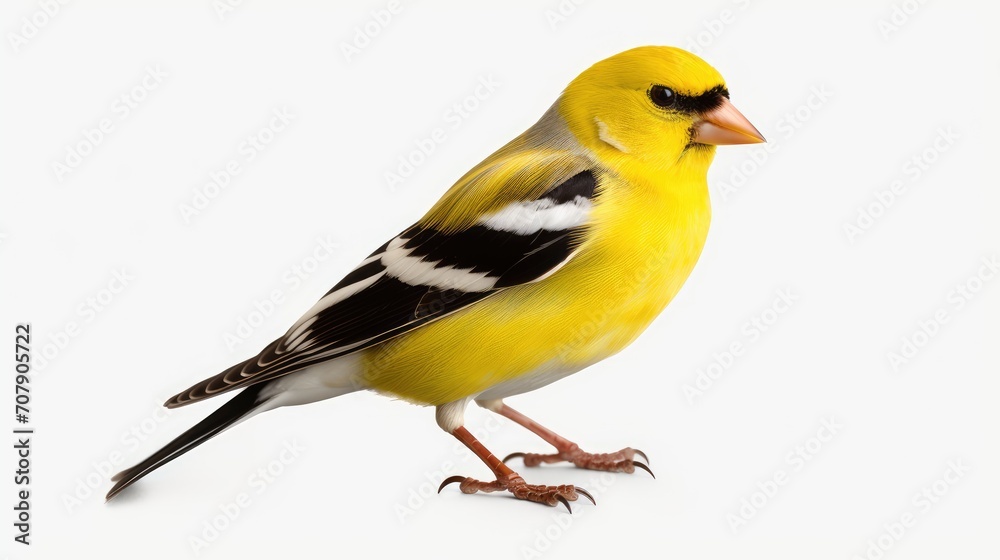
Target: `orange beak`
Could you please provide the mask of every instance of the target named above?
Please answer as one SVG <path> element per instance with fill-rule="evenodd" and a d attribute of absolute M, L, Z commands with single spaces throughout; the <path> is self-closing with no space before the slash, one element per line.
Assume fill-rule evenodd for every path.
<path fill-rule="evenodd" d="M 728 99 L 722 97 L 722 104 L 716 108 L 701 114 L 700 119 L 694 126 L 693 142 L 702 144 L 721 145 L 749 144 L 767 142 L 762 135 L 732 104 Z"/>

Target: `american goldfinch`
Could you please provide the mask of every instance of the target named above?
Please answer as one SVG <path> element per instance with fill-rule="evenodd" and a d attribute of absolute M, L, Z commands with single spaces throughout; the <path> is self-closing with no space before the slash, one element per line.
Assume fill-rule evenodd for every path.
<path fill-rule="evenodd" d="M 723 77 L 702 59 L 679 48 L 650 46 L 630 49 L 594 64 L 572 81 L 539 121 L 461 177 L 419 221 L 374 251 L 278 338 L 254 356 L 171 397 L 164 405 L 174 409 L 234 390 L 241 391 L 212 414 L 142 462 L 116 475 L 108 500 L 153 470 L 238 423 L 267 410 L 318 401 L 365 389 L 435 408 L 437 424 L 475 452 L 492 471 L 495 481 L 452 476 L 441 485 L 458 482 L 462 493 L 507 491 L 517 498 L 557 506 L 590 494 L 574 485 L 531 485 L 483 446 L 462 424 L 470 400 L 525 427 L 556 448 L 553 454 L 517 454 L 527 466 L 563 461 L 585 468 L 630 473 L 648 466 L 634 459 L 638 451 L 628 447 L 614 453 L 591 454 L 504 404 L 505 398 L 540 388 L 617 353 L 637 338 L 678 292 L 700 256 L 711 218 L 706 174 L 717 145 L 764 142 L 763 137 L 731 103 Z"/>

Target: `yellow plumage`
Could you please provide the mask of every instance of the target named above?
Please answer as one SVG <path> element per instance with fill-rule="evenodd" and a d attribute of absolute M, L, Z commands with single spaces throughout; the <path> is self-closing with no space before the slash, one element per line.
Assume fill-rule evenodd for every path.
<path fill-rule="evenodd" d="M 471 400 L 530 429 L 556 448 L 555 455 L 521 454 L 526 465 L 567 460 L 580 467 L 621 472 L 648 469 L 631 447 L 609 454 L 591 454 L 507 406 L 502 399 L 539 388 L 621 351 L 640 335 L 677 294 L 701 255 L 711 219 L 706 176 L 717 144 L 757 143 L 764 139 L 728 100 L 729 93 L 719 73 L 697 56 L 671 47 L 640 47 L 600 61 L 576 78 L 537 123 L 460 178 L 421 220 L 379 248 L 331 290 L 283 335 L 252 357 L 170 398 L 165 405 L 176 408 L 233 390 L 243 390 L 220 409 L 139 464 L 116 475 L 109 499 L 149 472 L 244 419 L 276 407 L 305 404 L 365 388 L 436 408 L 437 423 L 476 453 L 497 477 L 493 482 L 451 476 L 466 493 L 506 490 L 519 498 L 553 505 L 591 496 L 577 486 L 532 486 L 478 442 L 463 426 L 464 409 Z"/>
<path fill-rule="evenodd" d="M 618 352 L 634 340 L 675 296 L 698 260 L 711 222 L 706 176 L 715 148 L 703 145 L 684 154 L 687 135 L 664 133 L 664 123 L 643 104 L 650 74 L 694 92 L 724 84 L 717 71 L 680 49 L 644 46 L 595 65 L 570 84 L 554 109 L 566 124 L 574 139 L 599 162 L 598 193 L 584 239 L 571 261 L 544 280 L 509 289 L 419 329 L 364 351 L 364 378 L 373 388 L 422 404 L 439 405 L 477 394 L 496 384 L 557 369 L 579 369 Z M 463 177 L 420 222 L 431 227 L 458 229 L 474 223 L 478 217 L 517 200 L 532 199 L 589 164 L 581 155 L 536 145 L 531 130 L 492 155 Z M 616 129 L 615 140 L 630 149 L 626 154 L 600 140 L 595 118 Z M 692 124 L 679 119 L 665 126 L 685 132 Z"/>
<path fill-rule="evenodd" d="M 609 174 L 599 176 L 600 197 L 593 210 L 593 222 L 576 256 L 566 265 L 541 282 L 511 288 L 428 325 L 365 351 L 365 379 L 377 390 L 389 392 L 415 402 L 438 405 L 479 393 L 493 385 L 523 375 L 536 374 L 544 365 L 586 366 L 618 352 L 638 336 L 672 299 L 690 273 L 701 252 L 709 226 L 710 210 L 705 178 L 683 168 L 680 177 L 666 173 L 649 177 L 644 181 L 627 181 Z"/>

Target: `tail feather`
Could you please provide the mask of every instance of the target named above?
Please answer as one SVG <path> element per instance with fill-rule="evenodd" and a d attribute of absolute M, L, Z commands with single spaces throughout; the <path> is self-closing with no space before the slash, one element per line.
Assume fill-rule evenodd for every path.
<path fill-rule="evenodd" d="M 242 420 L 248 417 L 270 399 L 260 397 L 261 391 L 266 384 L 258 384 L 247 388 L 203 420 L 173 440 L 151 456 L 134 466 L 115 475 L 111 480 L 116 482 L 105 498 L 110 500 L 123 490 L 154 470 L 189 451 Z"/>

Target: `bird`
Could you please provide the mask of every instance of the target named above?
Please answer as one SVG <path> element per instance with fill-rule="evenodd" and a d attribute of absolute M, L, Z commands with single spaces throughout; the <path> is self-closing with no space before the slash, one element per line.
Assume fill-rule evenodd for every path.
<path fill-rule="evenodd" d="M 114 476 L 108 500 L 153 471 L 231 427 L 267 410 L 322 401 L 364 389 L 434 409 L 437 424 L 476 454 L 492 472 L 492 481 L 457 475 L 444 479 L 437 492 L 456 482 L 463 494 L 506 492 L 518 499 L 554 506 L 593 496 L 578 485 L 532 485 L 506 463 L 520 457 L 526 468 L 565 461 L 579 468 L 626 473 L 649 469 L 647 454 L 630 446 L 611 453 L 591 453 L 507 405 L 505 399 L 543 387 L 612 356 L 631 344 L 676 296 L 698 260 L 707 237 L 711 214 L 707 175 L 718 145 L 764 143 L 764 136 L 735 108 L 722 75 L 696 54 L 671 46 L 640 46 L 597 61 L 571 81 L 537 122 L 460 177 L 421 219 L 371 253 L 278 338 L 251 357 L 169 398 L 164 406 L 174 409 L 238 390 L 228 402 L 144 460 Z M 472 402 L 532 431 L 555 450 L 551 453 L 514 453 L 500 460 L 464 427 L 464 412 Z"/>

